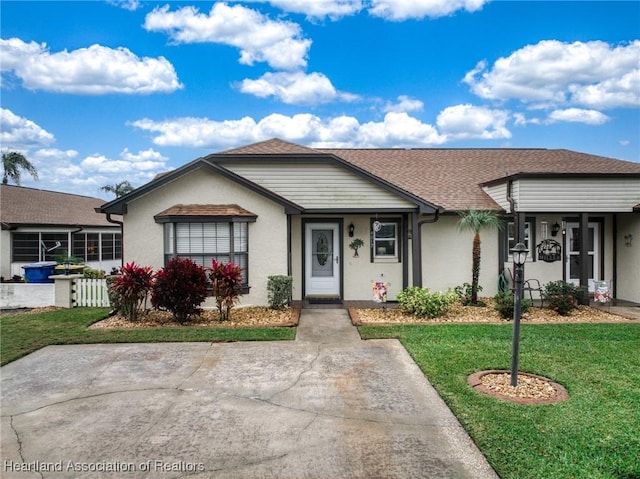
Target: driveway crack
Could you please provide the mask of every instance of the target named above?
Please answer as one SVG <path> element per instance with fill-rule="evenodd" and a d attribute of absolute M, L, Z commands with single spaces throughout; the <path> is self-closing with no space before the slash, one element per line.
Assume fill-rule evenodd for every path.
<path fill-rule="evenodd" d="M 279 395 L 287 392 L 297 386 L 303 376 L 314 368 L 316 361 L 319 359 L 321 350 L 322 344 L 317 344 L 315 355 L 309 363 L 307 367 L 300 372 L 295 379 L 290 385 L 283 389 L 271 395 L 265 402 L 269 402 Z"/>

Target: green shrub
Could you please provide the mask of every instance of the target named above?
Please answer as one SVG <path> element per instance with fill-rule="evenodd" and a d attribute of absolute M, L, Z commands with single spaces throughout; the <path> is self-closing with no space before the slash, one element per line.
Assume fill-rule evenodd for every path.
<path fill-rule="evenodd" d="M 439 292 L 430 292 L 427 288 L 413 287 L 409 287 L 400 292 L 397 297 L 399 306 L 403 312 L 424 318 L 434 318 L 442 315 L 455 303 L 460 299 L 457 294 L 449 291 L 445 293 Z"/>
<path fill-rule="evenodd" d="M 155 280 L 152 291 L 151 301 L 153 306 L 158 309 L 170 311 L 177 322 L 184 323 L 191 317 L 198 314 L 202 311 L 200 305 L 206 300 L 208 282 L 204 268 L 196 264 L 188 258 L 174 258 L 163 268 L 156 273 Z"/>
<path fill-rule="evenodd" d="M 455 286 L 454 291 L 457 295 L 462 305 L 466 306 L 472 303 L 472 285 L 468 283 L 465 283 L 461 286 Z M 481 285 L 478 285 L 477 290 L 478 293 L 482 291 L 483 289 Z M 484 303 L 479 301 L 475 304 L 479 305 L 484 306 Z"/>
<path fill-rule="evenodd" d="M 127 264 L 121 268 L 121 274 L 113 278 L 109 285 L 109 296 L 113 300 L 112 304 L 125 316 L 131 321 L 135 321 L 139 311 L 146 302 L 146 299 L 152 287 L 153 281 L 153 272 L 151 267 L 141 267 L 132 262 Z"/>
<path fill-rule="evenodd" d="M 543 298 L 548 307 L 561 315 L 568 315 L 587 294 L 585 288 L 581 288 L 565 281 L 560 280 L 547 283 L 543 289 Z"/>
<path fill-rule="evenodd" d="M 272 309 L 282 309 L 290 304 L 292 296 L 292 276 L 277 275 L 268 277 L 267 289 L 268 291 L 268 300 L 269 304 Z"/>
<path fill-rule="evenodd" d="M 102 279 L 106 277 L 106 274 L 104 270 L 100 270 L 94 269 L 87 267 L 85 267 L 83 271 L 84 277 L 84 278 L 91 279 Z"/>
<path fill-rule="evenodd" d="M 494 309 L 500 313 L 501 317 L 508 320 L 513 319 L 514 313 L 514 296 L 511 291 L 498 292 L 494 297 L 495 303 Z M 521 302 L 521 313 L 525 313 L 528 312 L 532 305 L 530 300 L 523 299 Z"/>
<path fill-rule="evenodd" d="M 215 297 L 219 313 L 219 319 L 224 321 L 229 319 L 231 310 L 239 299 L 242 289 L 242 270 L 240 266 L 232 262 L 226 263 L 218 262 L 214 259 L 212 262 L 212 268 L 209 274 L 210 279 L 212 283 L 213 295 Z"/>

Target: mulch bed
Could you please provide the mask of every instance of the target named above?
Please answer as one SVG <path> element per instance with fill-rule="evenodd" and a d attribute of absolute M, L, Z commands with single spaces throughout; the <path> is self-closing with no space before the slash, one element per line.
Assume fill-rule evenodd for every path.
<path fill-rule="evenodd" d="M 218 310 L 205 310 L 198 316 L 183 324 L 176 322 L 171 313 L 153 310 L 141 313 L 137 321 L 130 321 L 121 315 L 115 315 L 93 324 L 89 328 L 125 329 L 148 328 L 171 328 L 194 327 L 225 328 L 290 327 L 297 326 L 300 312 L 300 308 L 287 308 L 280 310 L 276 310 L 264 307 L 236 307 L 231 310 L 230 319 L 226 321 L 220 321 Z"/>
<path fill-rule="evenodd" d="M 556 403 L 568 399 L 569 395 L 565 388 L 559 384 L 547 378 L 530 373 L 518 372 L 517 386 L 511 386 L 511 372 L 502 370 L 488 370 L 474 373 L 467 378 L 468 384 L 480 392 L 504 400 L 527 405 L 536 405 Z"/>

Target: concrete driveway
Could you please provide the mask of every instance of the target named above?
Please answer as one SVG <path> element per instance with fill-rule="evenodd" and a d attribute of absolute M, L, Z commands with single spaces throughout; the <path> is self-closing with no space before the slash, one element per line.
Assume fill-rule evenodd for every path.
<path fill-rule="evenodd" d="M 361 341 L 343 309 L 303 310 L 296 342 L 142 344 L 50 346 L 1 368 L 1 478 L 113 477 L 122 478 L 188 477 L 237 478 L 475 478 L 497 478 L 491 468 L 400 344 L 395 340 Z"/>

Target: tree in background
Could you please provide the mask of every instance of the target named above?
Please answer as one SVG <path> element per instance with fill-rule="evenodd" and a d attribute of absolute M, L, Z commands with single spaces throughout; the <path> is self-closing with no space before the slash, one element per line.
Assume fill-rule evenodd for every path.
<path fill-rule="evenodd" d="M 20 185 L 21 175 L 21 171 L 24 170 L 32 176 L 36 180 L 38 180 L 38 174 L 34 165 L 30 162 L 27 159 L 23 154 L 13 151 L 2 152 L 3 174 L 2 184 L 8 184 L 9 180 L 12 180 L 16 185 Z"/>
<path fill-rule="evenodd" d="M 484 229 L 502 229 L 503 223 L 500 217 L 495 212 L 489 211 L 470 210 L 463 212 L 459 212 L 460 218 L 458 225 L 461 230 L 474 232 L 472 252 L 472 270 L 471 299 L 470 304 L 474 305 L 478 305 L 477 293 L 478 295 L 479 277 L 481 258 L 481 250 L 480 231 Z"/>
<path fill-rule="evenodd" d="M 124 181 L 117 183 L 113 185 L 107 185 L 100 188 L 100 190 L 105 192 L 112 193 L 116 195 L 116 197 L 121 197 L 134 190 L 134 188 L 129 181 L 125 180 Z"/>

